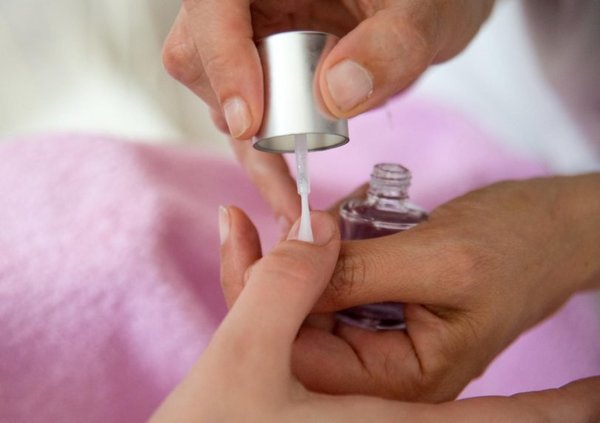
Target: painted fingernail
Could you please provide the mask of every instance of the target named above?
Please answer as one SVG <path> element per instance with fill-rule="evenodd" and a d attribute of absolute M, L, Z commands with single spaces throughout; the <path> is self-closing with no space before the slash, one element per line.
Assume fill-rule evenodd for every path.
<path fill-rule="evenodd" d="M 241 97 L 237 96 L 229 99 L 223 104 L 223 111 L 231 136 L 238 139 L 251 125 L 251 115 L 247 104 Z"/>
<path fill-rule="evenodd" d="M 311 213 L 311 222 L 314 240 L 313 243 L 319 245 L 325 245 L 330 242 L 333 236 L 335 231 L 334 224 L 331 218 L 327 213 L 321 212 L 317 212 L 315 213 Z"/>
<path fill-rule="evenodd" d="M 373 92 L 373 78 L 370 72 L 365 68 L 353 60 L 346 59 L 329 69 L 326 74 L 326 79 L 330 95 L 337 106 L 342 111 L 348 111 L 352 109 L 369 98 Z"/>
<path fill-rule="evenodd" d="M 218 214 L 219 218 L 219 226 L 220 244 L 223 245 L 226 241 L 228 237 L 230 229 L 230 222 L 228 209 L 224 206 L 220 206 Z"/>
<path fill-rule="evenodd" d="M 317 245 L 325 245 L 331 241 L 335 231 L 332 220 L 328 217 L 327 213 L 321 212 L 311 212 L 311 223 L 313 235 L 313 243 Z M 298 239 L 298 235 L 300 220 L 297 220 L 290 230 L 287 239 L 292 240 Z"/>

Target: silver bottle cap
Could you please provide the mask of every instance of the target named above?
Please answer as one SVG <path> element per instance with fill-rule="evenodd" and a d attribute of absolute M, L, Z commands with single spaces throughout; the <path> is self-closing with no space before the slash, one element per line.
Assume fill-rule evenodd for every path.
<path fill-rule="evenodd" d="M 265 98 L 264 116 L 262 125 L 254 139 L 254 147 L 262 151 L 283 153 L 294 151 L 294 134 L 306 134 L 309 151 L 329 149 L 349 142 L 347 120 L 334 117 L 328 112 L 321 97 L 317 77 L 323 60 L 339 39 L 335 36 L 327 33 L 311 31 L 296 31 L 280 33 L 266 37 L 256 44 L 263 67 Z"/>

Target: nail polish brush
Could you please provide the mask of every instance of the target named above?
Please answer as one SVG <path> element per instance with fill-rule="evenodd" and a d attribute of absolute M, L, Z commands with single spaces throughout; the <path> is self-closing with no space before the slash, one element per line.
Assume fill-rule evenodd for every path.
<path fill-rule="evenodd" d="M 253 146 L 258 150 L 275 153 L 296 153 L 297 189 L 301 199 L 301 218 L 299 232 L 299 239 L 312 241 L 308 196 L 310 192 L 310 184 L 308 170 L 308 152 L 328 149 L 346 144 L 349 140 L 347 121 L 330 115 L 321 98 L 317 76 L 324 60 L 339 39 L 331 34 L 314 31 L 292 31 L 271 35 L 258 41 L 257 48 L 263 68 L 264 86 L 264 113 L 262 125 L 253 141 Z"/>

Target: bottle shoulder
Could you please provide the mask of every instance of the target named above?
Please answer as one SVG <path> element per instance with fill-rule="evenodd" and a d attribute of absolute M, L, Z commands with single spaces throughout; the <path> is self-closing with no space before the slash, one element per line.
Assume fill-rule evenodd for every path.
<path fill-rule="evenodd" d="M 423 209 L 405 200 L 401 201 L 385 202 L 370 202 L 365 199 L 351 199 L 340 205 L 340 214 L 341 218 L 349 223 L 368 225 L 379 228 L 400 231 L 408 229 L 427 219 L 428 215 Z"/>

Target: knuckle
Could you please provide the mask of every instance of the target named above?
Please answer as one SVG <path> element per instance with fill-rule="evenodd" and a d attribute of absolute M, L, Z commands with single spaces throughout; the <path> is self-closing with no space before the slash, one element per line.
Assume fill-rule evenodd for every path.
<path fill-rule="evenodd" d="M 465 279 L 465 276 L 472 275 L 478 266 L 478 255 L 477 248 L 467 242 L 456 241 L 452 245 L 448 252 L 457 276 L 459 274 L 461 279 Z"/>
<path fill-rule="evenodd" d="M 388 32 L 386 36 L 392 44 L 390 48 L 397 52 L 394 56 L 396 60 L 401 61 L 402 68 L 408 76 L 415 77 L 424 71 L 433 60 L 435 55 L 435 31 L 431 28 L 434 26 L 415 19 L 411 16 L 402 14 L 395 17 L 393 24 L 389 26 Z"/>
<path fill-rule="evenodd" d="M 168 73 L 175 79 L 186 85 L 190 84 L 199 78 L 199 73 L 194 63 L 200 59 L 194 46 L 188 42 L 184 42 L 178 41 L 176 42 L 168 40 L 163 48 L 162 55 L 163 64 Z"/>
<path fill-rule="evenodd" d="M 467 373 L 460 373 L 457 369 L 456 357 L 460 356 L 452 355 L 448 349 L 443 351 L 438 351 L 426 360 L 423 360 L 421 364 L 421 373 L 413 388 L 415 396 L 412 400 L 424 400 L 438 402 L 452 400 L 458 395 L 470 379 L 471 375 L 467 377 Z"/>
<path fill-rule="evenodd" d="M 431 348 L 427 351 L 422 350 L 419 355 L 420 369 L 420 375 L 416 384 L 418 395 L 423 399 L 438 401 L 444 401 L 454 399 L 470 381 L 481 374 L 495 355 L 492 350 L 482 354 L 481 345 L 488 345 L 494 341 L 486 339 L 487 330 L 475 316 L 463 315 L 455 315 L 454 323 L 438 333 L 436 343 L 437 347 Z"/>
<path fill-rule="evenodd" d="M 262 259 L 262 271 L 267 273 L 277 278 L 281 278 L 293 282 L 298 282 L 297 286 L 301 286 L 304 281 L 309 280 L 313 280 L 319 277 L 319 271 L 304 251 L 296 248 L 290 249 L 277 249 L 273 251 L 267 256 Z"/>
<path fill-rule="evenodd" d="M 433 59 L 431 36 L 426 28 L 420 25 L 410 24 L 407 23 L 405 28 L 406 34 L 405 40 L 406 45 L 410 46 L 409 52 L 412 60 L 409 61 L 412 65 L 415 71 L 422 71 Z"/>
<path fill-rule="evenodd" d="M 444 266 L 446 274 L 443 281 L 445 288 L 453 291 L 452 295 L 457 299 L 466 297 L 475 292 L 475 288 L 481 283 L 484 282 L 485 274 L 482 270 L 486 263 L 485 253 L 484 248 L 473 242 L 467 239 L 453 239 L 444 245 L 443 252 L 440 253 L 441 262 Z"/>
<path fill-rule="evenodd" d="M 351 297 L 356 291 L 366 284 L 366 265 L 364 257 L 359 255 L 348 254 L 341 250 L 331 280 L 326 289 L 325 294 L 330 300 L 333 305 L 339 304 L 340 300 L 346 297 Z"/>
<path fill-rule="evenodd" d="M 238 68 L 234 58 L 230 55 L 223 51 L 218 50 L 214 50 L 209 52 L 205 52 L 203 55 L 203 63 L 205 71 L 210 78 L 220 77 L 227 78 L 231 76 L 233 72 Z"/>
<path fill-rule="evenodd" d="M 442 380 L 446 377 L 450 367 L 450 363 L 448 351 L 445 349 L 436 351 L 434 353 L 423 358 L 421 362 L 421 373 L 417 384 L 418 388 L 418 392 L 420 396 L 426 396 L 431 397 L 435 395 Z"/>

